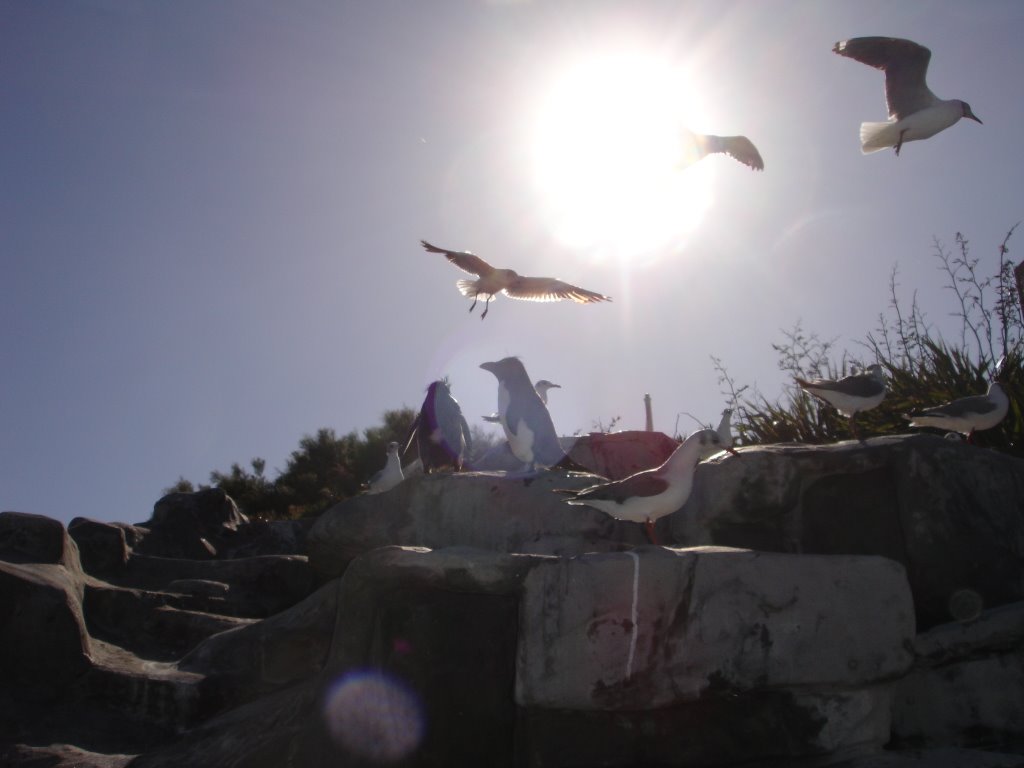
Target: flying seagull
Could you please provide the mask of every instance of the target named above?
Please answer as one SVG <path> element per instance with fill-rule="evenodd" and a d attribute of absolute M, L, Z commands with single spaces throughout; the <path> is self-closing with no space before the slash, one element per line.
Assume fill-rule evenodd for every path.
<path fill-rule="evenodd" d="M 934 407 L 906 414 L 904 418 L 911 420 L 910 427 L 933 427 L 966 435 L 968 442 L 973 442 L 974 432 L 993 428 L 1001 422 L 1008 412 L 1009 400 L 1005 392 L 998 382 L 992 382 L 986 394 L 965 397 Z"/>
<path fill-rule="evenodd" d="M 546 395 L 551 388 L 561 388 L 561 385 L 553 383 L 545 379 L 541 379 L 534 383 L 534 388 L 543 403 L 547 405 L 548 400 Z M 486 415 L 481 418 L 490 423 L 500 423 L 500 417 L 496 414 L 491 415 Z"/>
<path fill-rule="evenodd" d="M 390 442 L 387 447 L 387 460 L 384 468 L 373 475 L 369 482 L 368 494 L 376 494 L 384 492 L 396 486 L 404 480 L 404 476 L 399 455 L 399 442 Z"/>
<path fill-rule="evenodd" d="M 838 380 L 817 379 L 808 381 L 797 377 L 795 382 L 804 390 L 833 406 L 843 415 L 848 417 L 850 428 L 855 437 L 859 437 L 855 420 L 857 413 L 875 408 L 882 402 L 886 393 L 886 385 L 881 366 L 877 364 L 868 366 L 865 373 L 847 376 Z"/>
<path fill-rule="evenodd" d="M 861 37 L 837 42 L 832 50 L 836 53 L 884 71 L 886 78 L 886 98 L 889 114 L 889 122 L 866 122 L 861 124 L 860 135 L 863 154 L 894 146 L 897 157 L 904 142 L 928 138 L 951 126 L 963 117 L 982 123 L 966 102 L 957 99 L 943 100 L 935 96 L 926 84 L 926 74 L 931 54 L 929 49 L 909 40 L 885 37 Z"/>
<path fill-rule="evenodd" d="M 486 317 L 491 299 L 500 293 L 516 299 L 544 302 L 568 299 L 583 304 L 605 301 L 612 301 L 610 297 L 584 289 L 554 278 L 521 276 L 513 270 L 495 268 L 479 257 L 470 252 L 451 251 L 434 246 L 422 239 L 421 245 L 429 252 L 444 254 L 449 261 L 464 271 L 477 276 L 476 280 L 457 280 L 457 287 L 464 296 L 470 296 L 474 299 L 469 311 L 473 311 L 480 297 L 485 297 L 485 306 L 480 319 Z"/>
<path fill-rule="evenodd" d="M 731 447 L 723 442 L 717 430 L 703 429 L 686 438 L 661 466 L 639 472 L 619 480 L 603 483 L 579 490 L 555 490 L 571 496 L 565 500 L 567 504 L 591 506 L 618 519 L 643 523 L 651 544 L 657 544 L 654 529 L 654 521 L 674 512 L 684 505 L 691 493 L 696 466 L 703 459 L 723 450 L 736 453 Z"/>
<path fill-rule="evenodd" d="M 700 134 L 690 131 L 684 131 L 684 157 L 683 165 L 690 165 L 697 162 L 710 154 L 719 153 L 726 154 L 754 170 L 764 170 L 764 162 L 755 145 L 745 136 L 721 136 Z"/>

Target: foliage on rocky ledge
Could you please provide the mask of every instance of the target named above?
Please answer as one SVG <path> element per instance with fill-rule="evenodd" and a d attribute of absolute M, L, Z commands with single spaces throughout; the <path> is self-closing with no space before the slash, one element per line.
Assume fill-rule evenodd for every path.
<path fill-rule="evenodd" d="M 1007 233 L 998 248 L 998 265 L 993 275 L 984 278 L 979 259 L 971 255 L 968 241 L 960 232 L 955 235 L 956 249 L 950 252 L 936 239 L 933 253 L 946 277 L 953 304 L 950 314 L 960 320 L 959 337 L 950 341 L 940 336 L 921 311 L 915 293 L 908 308 L 898 297 L 897 268 L 891 272 L 889 287 L 890 299 L 888 312 L 879 314 L 879 327 L 858 342 L 859 354 L 836 348 L 836 342 L 804 330 L 798 321 L 773 348 L 778 354 L 778 368 L 794 377 L 838 378 L 876 362 L 882 366 L 888 380 L 888 396 L 878 408 L 857 416 L 863 437 L 907 432 L 905 413 L 965 396 L 984 393 L 996 373 L 1010 400 L 1010 411 L 1001 426 L 975 436 L 976 443 L 1016 455 L 1024 455 L 1024 307 L 1007 246 L 1016 224 Z M 719 358 L 712 359 L 725 393 L 735 405 L 734 426 L 743 444 L 790 442 L 820 444 L 851 438 L 847 420 L 792 384 L 775 400 L 745 385 L 737 387 Z"/>

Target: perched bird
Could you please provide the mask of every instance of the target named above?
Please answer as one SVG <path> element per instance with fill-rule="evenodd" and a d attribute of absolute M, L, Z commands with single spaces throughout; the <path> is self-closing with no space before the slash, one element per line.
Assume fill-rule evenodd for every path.
<path fill-rule="evenodd" d="M 755 145 L 745 136 L 726 136 L 706 135 L 684 130 L 684 158 L 681 164 L 687 166 L 697 162 L 710 154 L 719 153 L 726 154 L 754 170 L 764 170 L 764 163 Z"/>
<path fill-rule="evenodd" d="M 855 420 L 857 413 L 875 408 L 882 402 L 886 393 L 886 383 L 880 364 L 869 365 L 865 373 L 847 376 L 838 380 L 817 379 L 810 381 L 796 377 L 796 383 L 804 390 L 836 408 L 840 414 L 848 417 L 851 430 L 855 437 L 859 437 Z"/>
<path fill-rule="evenodd" d="M 534 387 L 542 401 L 546 406 L 548 401 L 548 391 L 553 388 L 561 388 L 561 385 L 553 383 L 545 379 L 541 379 L 534 383 Z"/>
<path fill-rule="evenodd" d="M 555 384 L 545 379 L 541 379 L 534 383 L 534 388 L 543 403 L 547 405 L 548 400 L 546 395 L 551 388 L 561 388 L 561 385 Z M 481 417 L 486 421 L 492 423 L 498 423 L 500 420 L 497 414 L 487 415 Z"/>
<path fill-rule="evenodd" d="M 966 435 L 968 442 L 972 442 L 975 431 L 991 429 L 1000 423 L 1008 412 L 1009 400 L 1004 390 L 998 382 L 992 382 L 985 395 L 976 395 L 957 399 L 941 405 L 906 414 L 904 418 L 911 420 L 910 427 L 932 427 Z"/>
<path fill-rule="evenodd" d="M 387 460 L 384 468 L 373 475 L 369 482 L 368 494 L 378 494 L 391 489 L 403 481 L 404 477 L 399 452 L 400 445 L 396 442 L 390 442 L 387 447 Z"/>
<path fill-rule="evenodd" d="M 661 466 L 636 473 L 620 480 L 603 483 L 579 490 L 557 490 L 557 492 L 571 495 L 565 501 L 570 504 L 591 506 L 619 519 L 643 523 L 651 544 L 657 544 L 654 528 L 654 521 L 678 510 L 690 496 L 696 467 L 701 460 L 723 450 L 736 453 L 731 447 L 723 442 L 718 430 L 702 429 L 686 438 Z"/>
<path fill-rule="evenodd" d="M 447 379 L 433 381 L 429 386 L 420 411 L 413 423 L 403 451 L 408 451 L 415 437 L 424 472 L 428 474 L 435 469 L 453 468 L 456 472 L 462 470 L 465 457 L 472 444 L 469 426 L 451 392 Z"/>
<path fill-rule="evenodd" d="M 485 297 L 485 306 L 480 319 L 486 317 L 491 299 L 500 293 L 516 299 L 544 302 L 568 299 L 578 303 L 588 303 L 611 301 L 610 297 L 578 287 L 554 278 L 521 276 L 513 270 L 495 268 L 479 257 L 469 252 L 458 252 L 439 248 L 421 239 L 422 246 L 429 252 L 444 254 L 449 261 L 464 271 L 477 276 L 476 280 L 459 280 L 456 284 L 461 293 L 474 299 L 469 311 L 473 311 L 480 297 Z"/>
<path fill-rule="evenodd" d="M 494 374 L 498 381 L 498 420 L 502 427 L 513 455 L 532 470 L 539 466 L 551 467 L 556 465 L 567 466 L 563 463 L 567 458 L 561 447 L 550 415 L 538 392 L 531 384 L 523 363 L 517 357 L 508 357 L 499 361 L 482 363 L 479 367 Z"/>
<path fill-rule="evenodd" d="M 728 448 L 732 448 L 733 444 L 733 436 L 731 430 L 731 416 L 733 411 L 730 407 L 723 410 L 721 419 L 716 431 L 723 445 Z"/>
<path fill-rule="evenodd" d="M 963 117 L 982 123 L 966 102 L 957 99 L 943 100 L 936 97 L 926 85 L 926 74 L 931 54 L 929 49 L 909 40 L 885 37 L 861 37 L 837 42 L 832 50 L 836 53 L 884 71 L 886 79 L 885 85 L 889 122 L 866 122 L 861 124 L 860 134 L 862 152 L 866 154 L 893 146 L 897 157 L 904 142 L 928 138 L 951 126 Z"/>

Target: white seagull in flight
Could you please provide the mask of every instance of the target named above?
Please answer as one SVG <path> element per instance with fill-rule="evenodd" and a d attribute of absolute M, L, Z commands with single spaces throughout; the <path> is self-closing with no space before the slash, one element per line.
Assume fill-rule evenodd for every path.
<path fill-rule="evenodd" d="M 490 300 L 500 293 L 516 299 L 543 302 L 567 299 L 584 304 L 612 300 L 607 296 L 575 286 L 555 278 L 521 276 L 513 270 L 495 268 L 479 257 L 470 252 L 453 251 L 436 247 L 421 239 L 422 246 L 429 252 L 444 254 L 449 261 L 467 273 L 478 276 L 476 280 L 457 280 L 457 287 L 464 296 L 471 296 L 474 300 L 469 311 L 473 311 L 480 297 L 485 297 L 485 307 L 480 319 L 486 318 Z"/>
<path fill-rule="evenodd" d="M 684 145 L 684 152 L 686 157 L 681 165 L 687 166 L 699 161 L 710 154 L 719 153 L 726 154 L 754 170 L 760 171 L 764 169 L 763 159 L 754 144 L 746 136 L 727 136 L 707 135 L 689 131 L 684 131 Z"/>
<path fill-rule="evenodd" d="M 867 154 L 889 147 L 894 147 L 897 157 L 904 142 L 928 138 L 953 125 L 963 117 L 982 123 L 966 102 L 957 99 L 941 100 L 926 85 L 926 74 L 931 54 L 929 49 L 909 40 L 885 37 L 860 37 L 838 42 L 834 45 L 833 52 L 885 71 L 886 99 L 890 118 L 888 122 L 866 122 L 861 124 L 860 133 L 863 153 Z"/>

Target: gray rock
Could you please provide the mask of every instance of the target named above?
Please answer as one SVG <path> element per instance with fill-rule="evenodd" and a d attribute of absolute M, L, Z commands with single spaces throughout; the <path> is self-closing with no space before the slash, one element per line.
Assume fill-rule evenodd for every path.
<path fill-rule="evenodd" d="M 1013 744 L 1024 746 L 1024 606 L 1024 602 L 986 612 L 973 623 L 937 626 L 915 640 L 918 661 L 913 670 L 894 685 L 894 736 L 900 743 L 916 746 L 938 747 Z"/>
<path fill-rule="evenodd" d="M 125 768 L 135 756 L 123 754 L 113 755 L 96 753 L 66 744 L 52 744 L 47 746 L 11 745 L 6 747 L 0 746 L 0 765 L 9 766 L 23 766 L 23 768 Z"/>
<path fill-rule="evenodd" d="M 220 609 L 231 615 L 243 617 L 265 617 L 290 607 L 310 594 L 314 588 L 314 577 L 306 556 L 271 555 L 227 560 L 200 560 L 165 558 L 134 554 L 130 559 L 124 574 L 117 582 L 159 592 L 169 591 L 171 584 L 185 580 L 199 580 L 230 584 L 229 594 L 220 605 Z"/>
<path fill-rule="evenodd" d="M 163 557 L 193 559 L 211 559 L 216 557 L 221 539 L 237 530 L 239 526 L 249 523 L 247 517 L 239 511 L 234 501 L 221 488 L 211 488 L 192 493 L 174 493 L 166 495 L 156 502 L 151 519 L 141 525 L 150 532 L 133 547 L 140 553 Z"/>
<path fill-rule="evenodd" d="M 202 642 L 180 661 L 178 667 L 183 670 L 202 674 L 208 686 L 215 688 L 217 699 L 225 709 L 317 676 L 325 666 L 334 628 L 339 616 L 337 598 L 340 582 L 332 581 L 294 606 L 263 620 L 214 635 Z"/>
<path fill-rule="evenodd" d="M 86 585 L 84 608 L 90 635 L 125 648 L 146 659 L 165 662 L 179 659 L 203 640 L 219 632 L 253 623 L 255 619 L 232 617 L 224 599 L 183 599 L 173 594 L 117 587 L 101 582 L 93 582 Z"/>
<path fill-rule="evenodd" d="M 117 574 L 122 572 L 128 561 L 129 549 L 124 526 L 100 522 L 76 516 L 69 524 L 67 531 L 78 547 L 82 566 L 86 572 L 98 576 Z"/>
<path fill-rule="evenodd" d="M 93 650 L 82 612 L 83 585 L 81 575 L 60 565 L 37 563 L 18 564 L 0 561 L 0 676 L 7 690 L 19 690 L 24 698 L 50 700 L 63 694 L 71 684 L 88 670 Z"/>
<path fill-rule="evenodd" d="M 846 760 L 827 762 L 829 768 L 1024 768 L 1024 756 L 988 751 L 953 748 L 938 748 L 934 749 L 902 750 L 860 756 Z M 758 762 L 749 768 L 769 768 Z M 787 763 L 785 768 L 800 768 L 803 764 L 794 765 Z M 784 768 L 776 764 L 770 768 Z"/>
<path fill-rule="evenodd" d="M 225 582 L 196 578 L 174 579 L 166 585 L 166 591 L 171 592 L 223 598 L 229 594 L 230 586 Z"/>
<path fill-rule="evenodd" d="M 582 488 L 601 480 L 591 475 L 548 471 L 526 476 L 495 473 L 471 473 L 423 475 L 410 478 L 385 494 L 359 496 L 338 504 L 319 517 L 309 534 L 310 563 L 322 581 L 340 575 L 353 558 L 379 547 L 393 545 L 434 548 L 465 546 L 504 552 L 569 555 L 592 551 L 608 551 L 647 541 L 640 524 L 619 521 L 590 507 L 567 505 L 554 488 Z"/>
<path fill-rule="evenodd" d="M 889 680 L 906 672 L 913 659 L 909 649 L 914 633 L 913 608 L 905 574 L 898 564 L 880 557 L 798 556 L 719 548 L 680 550 L 649 547 L 627 553 L 590 555 L 547 562 L 534 567 L 524 581 L 516 692 L 517 701 L 524 706 L 580 710 L 631 710 L 664 707 L 695 699 L 716 685 L 741 690 L 764 688 L 857 689 Z"/>
<path fill-rule="evenodd" d="M 221 555 L 226 558 L 238 558 L 277 554 L 284 555 L 307 555 L 306 537 L 314 522 L 313 519 L 272 521 L 253 520 L 246 524 L 238 526 L 236 530 L 222 537 L 220 548 Z"/>
<path fill-rule="evenodd" d="M 1024 461 L 995 452 L 925 434 L 870 439 L 865 443 L 848 442 L 824 446 L 776 445 L 741 449 L 740 455 L 714 459 L 699 466 L 692 496 L 682 509 L 661 522 L 678 546 L 722 545 L 780 552 L 828 554 L 872 554 L 886 556 L 906 566 L 920 629 L 946 622 L 960 612 L 952 598 L 971 589 L 986 609 L 1024 599 Z"/>
<path fill-rule="evenodd" d="M 12 563 L 40 563 L 64 566 L 76 573 L 81 572 L 81 567 L 77 545 L 72 541 L 63 525 L 58 521 L 40 515 L 15 512 L 1 512 L 0 517 L 0 560 Z"/>

